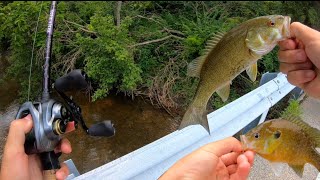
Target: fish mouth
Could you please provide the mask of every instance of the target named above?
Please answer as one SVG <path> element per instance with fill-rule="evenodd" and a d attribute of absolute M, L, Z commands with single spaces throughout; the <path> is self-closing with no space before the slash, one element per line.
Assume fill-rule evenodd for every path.
<path fill-rule="evenodd" d="M 284 25 L 282 31 L 282 35 L 286 38 L 290 38 L 290 29 L 291 17 L 289 16 L 284 16 Z"/>
<path fill-rule="evenodd" d="M 248 141 L 245 135 L 240 135 L 241 145 L 242 143 L 242 149 L 244 150 L 248 150 L 249 146 L 248 148 Z"/>

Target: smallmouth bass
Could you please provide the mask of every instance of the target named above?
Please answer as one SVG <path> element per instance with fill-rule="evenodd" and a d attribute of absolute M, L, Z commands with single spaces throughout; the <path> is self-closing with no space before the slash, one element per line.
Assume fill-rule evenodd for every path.
<path fill-rule="evenodd" d="M 244 22 L 226 33 L 218 32 L 212 39 L 208 41 L 204 54 L 193 61 L 188 66 L 188 75 L 194 77 L 199 77 L 200 79 L 193 101 L 189 106 L 182 119 L 179 129 L 181 129 L 190 125 L 199 124 L 201 125 L 210 133 L 209 125 L 207 119 L 207 114 L 206 107 L 209 100 L 213 93 L 216 92 L 221 97 L 224 102 L 228 99 L 230 90 L 230 85 L 235 77 L 245 70 L 252 81 L 256 81 L 257 71 L 257 61 L 262 58 L 262 56 L 270 52 L 277 44 L 280 41 L 290 37 L 290 23 L 291 19 L 289 16 L 275 15 L 271 15 L 269 16 L 261 16 Z"/>

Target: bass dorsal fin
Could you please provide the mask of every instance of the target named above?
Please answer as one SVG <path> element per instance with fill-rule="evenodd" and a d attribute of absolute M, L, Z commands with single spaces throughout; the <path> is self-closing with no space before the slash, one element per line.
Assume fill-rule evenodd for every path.
<path fill-rule="evenodd" d="M 188 64 L 187 75 L 193 77 L 200 77 L 200 75 L 201 69 L 204 63 L 206 58 L 203 56 L 201 56 L 197 58 L 192 61 Z"/>
<path fill-rule="evenodd" d="M 205 48 L 202 54 L 202 56 L 207 56 L 209 53 L 218 43 L 223 37 L 226 34 L 223 32 L 217 31 L 219 32 L 217 32 L 208 40 Z"/>
<path fill-rule="evenodd" d="M 223 37 L 225 33 L 221 32 L 217 32 L 212 38 L 208 40 L 205 48 L 201 54 L 201 56 L 197 58 L 190 62 L 188 66 L 187 75 L 193 77 L 200 77 L 200 73 L 203 65 L 205 61 L 205 60 L 212 49 L 214 49 L 214 48 Z"/>
<path fill-rule="evenodd" d="M 288 115 L 282 118 L 285 119 L 297 125 L 303 129 L 305 131 L 315 144 L 315 147 L 320 147 L 320 130 L 311 126 L 302 120 L 301 117 L 292 115 Z"/>

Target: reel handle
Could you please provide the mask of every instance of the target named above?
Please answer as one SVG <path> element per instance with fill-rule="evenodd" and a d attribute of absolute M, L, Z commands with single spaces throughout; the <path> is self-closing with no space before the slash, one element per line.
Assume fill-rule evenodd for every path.
<path fill-rule="evenodd" d="M 61 92 L 64 92 L 74 90 L 79 90 L 84 89 L 88 87 L 87 76 L 81 69 L 76 69 L 61 77 L 57 79 L 56 80 L 54 84 L 55 89 Z"/>
<path fill-rule="evenodd" d="M 115 132 L 115 129 L 111 121 L 109 120 L 108 120 L 92 125 L 87 131 L 87 133 L 91 136 L 100 136 L 109 137 L 114 136 Z"/>

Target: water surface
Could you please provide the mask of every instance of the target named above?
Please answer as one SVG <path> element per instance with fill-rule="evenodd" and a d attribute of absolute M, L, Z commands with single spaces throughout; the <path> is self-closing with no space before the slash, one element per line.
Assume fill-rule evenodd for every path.
<path fill-rule="evenodd" d="M 112 120 L 116 129 L 116 135 L 110 138 L 102 137 L 92 137 L 87 135 L 83 130 L 79 124 L 78 129 L 65 135 L 71 142 L 73 150 L 70 155 L 61 155 L 60 162 L 68 159 L 72 159 L 81 174 L 91 170 L 133 151 L 162 137 L 174 131 L 178 128 L 178 122 L 164 110 L 156 108 L 139 96 L 133 100 L 122 95 L 109 95 L 107 98 L 93 102 L 89 102 L 89 95 L 82 92 L 72 93 L 74 100 L 82 109 L 84 119 L 88 127 L 96 123 L 106 120 Z M 15 117 L 20 105 L 17 101 L 18 94 L 20 89 L 18 83 L 14 80 L 6 80 L 0 84 L 0 163 L 2 158 L 3 148 L 10 123 Z M 9 65 L 6 56 L 0 56 L 0 78 L 2 78 L 6 69 Z"/>
<path fill-rule="evenodd" d="M 79 125 L 77 130 L 66 135 L 66 136 L 71 142 L 73 150 L 72 155 L 63 155 L 61 160 L 65 160 L 71 158 L 74 162 L 81 174 L 100 166 L 117 158 L 133 151 L 166 135 L 174 131 L 178 128 L 178 122 L 163 110 L 155 108 L 141 98 L 135 98 L 134 100 L 121 96 L 109 96 L 108 98 L 94 102 L 88 102 L 88 97 L 78 92 L 74 99 L 82 108 L 83 116 L 88 127 L 104 120 L 112 120 L 116 129 L 116 135 L 110 138 L 102 137 L 92 137 L 87 135 Z"/>

